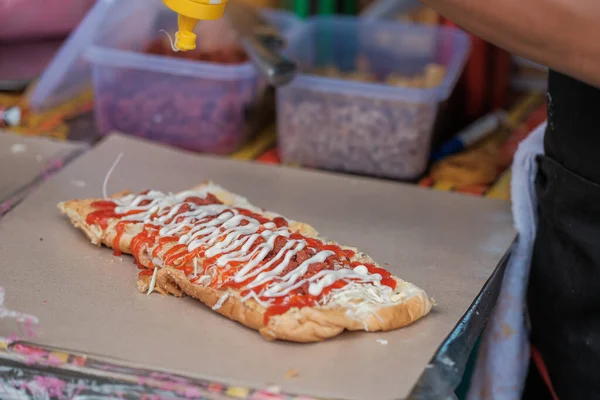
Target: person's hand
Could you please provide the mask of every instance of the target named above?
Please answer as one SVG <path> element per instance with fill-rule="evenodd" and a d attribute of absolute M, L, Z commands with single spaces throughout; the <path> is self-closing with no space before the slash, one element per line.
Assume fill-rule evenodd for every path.
<path fill-rule="evenodd" d="M 52 38 L 66 36 L 81 20 L 93 5 L 95 0 L 0 0 L 0 41 L 14 41 L 32 39 Z"/>

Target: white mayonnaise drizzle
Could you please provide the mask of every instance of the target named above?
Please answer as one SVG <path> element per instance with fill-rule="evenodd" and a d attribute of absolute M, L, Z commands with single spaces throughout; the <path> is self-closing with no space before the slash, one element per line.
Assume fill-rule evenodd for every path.
<path fill-rule="evenodd" d="M 154 268 L 153 274 L 151 280 L 147 294 L 149 294 L 148 295 L 152 293 L 155 287 L 156 283 L 157 275 L 159 268 Z"/>
<path fill-rule="evenodd" d="M 206 198 L 209 193 L 218 193 L 224 189 L 210 183 L 201 189 L 167 194 L 154 190 L 142 195 L 128 195 L 113 201 L 117 204 L 114 212 L 122 214 L 136 210 L 136 214 L 126 215 L 122 220 L 150 224 L 159 228 L 159 235 L 177 237 L 179 244 L 186 245 L 189 253 L 201 248 L 207 258 L 216 257 L 216 266 L 227 269 L 232 263 L 242 263 L 242 267 L 233 274 L 233 281 L 237 283 L 248 281 L 246 286 L 249 290 L 265 285 L 258 295 L 252 290 L 241 300 L 253 299 L 267 308 L 273 301 L 264 299 L 281 297 L 308 283 L 308 293 L 319 297 L 325 289 L 341 279 L 350 282 L 346 287 L 332 291 L 319 302 L 323 304 L 335 304 L 343 301 L 344 305 L 363 299 L 378 306 L 392 303 L 393 289 L 380 284 L 382 277 L 378 274 L 370 274 L 366 266 L 360 265 L 352 269 L 349 264 L 338 264 L 334 270 L 323 270 L 309 278 L 304 278 L 311 265 L 324 262 L 335 253 L 329 250 L 315 251 L 313 255 L 282 276 L 283 272 L 289 267 L 291 259 L 308 246 L 306 240 L 289 238 L 291 233 L 287 226 L 279 228 L 272 222 L 262 224 L 257 220 L 239 213 L 235 208 L 221 204 L 200 205 L 184 201 L 190 197 Z M 286 237 L 286 243 L 269 261 L 261 265 L 273 250 L 278 237 Z M 155 263 L 156 267 L 150 284 L 149 293 L 154 289 L 159 263 Z M 193 259 L 193 276 L 198 276 L 199 271 L 198 260 Z M 244 208 L 257 212 L 256 208 L 243 199 Z M 215 307 L 220 308 L 229 295 L 223 295 Z M 259 238 L 265 239 L 263 243 L 250 250 Z M 186 203 L 187 211 L 179 212 Z M 211 271 L 201 271 L 205 274 Z"/>
<path fill-rule="evenodd" d="M 229 293 L 226 293 L 222 295 L 212 308 L 212 310 L 216 310 L 215 311 L 221 308 L 230 295 Z"/>

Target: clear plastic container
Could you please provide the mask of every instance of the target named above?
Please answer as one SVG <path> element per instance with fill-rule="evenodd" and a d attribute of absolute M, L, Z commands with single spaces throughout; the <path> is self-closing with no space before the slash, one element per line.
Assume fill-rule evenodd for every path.
<path fill-rule="evenodd" d="M 99 0 L 58 53 L 30 96 L 30 103 L 34 109 L 42 110 L 59 104 L 92 88 L 93 83 L 96 122 L 100 135 L 116 131 L 143 137 L 190 150 L 220 154 L 230 153 L 244 142 L 247 132 L 245 121 L 250 115 L 265 86 L 265 82 L 251 62 L 226 65 L 143 53 L 152 40 L 165 37 L 162 30 L 172 34 L 177 31 L 177 15 L 166 7 L 161 0 Z M 219 46 L 227 46 L 236 40 L 234 32 L 225 19 L 215 21 L 203 21 L 198 24 L 196 31 L 200 48 L 208 50 Z M 262 14 L 286 36 L 301 22 L 292 14 L 274 10 L 264 10 Z"/>
<path fill-rule="evenodd" d="M 219 154 L 228 154 L 237 149 L 246 140 L 248 133 L 246 122 L 254 106 L 266 87 L 265 82 L 251 62 L 232 65 L 217 64 L 141 53 L 146 45 L 164 31 L 176 32 L 176 19 L 172 11 L 165 8 L 161 0 L 127 0 L 128 8 L 117 5 L 119 22 L 109 21 L 115 27 L 98 38 L 86 55 L 92 64 L 95 99 L 95 113 L 97 125 L 100 134 L 118 131 L 150 139 L 189 150 Z M 225 45 L 234 38 L 233 32 L 220 21 L 202 21 L 196 30 L 199 40 L 199 47 Z M 271 11 L 265 15 L 284 32 L 293 28 L 297 20 L 286 13 Z"/>
<path fill-rule="evenodd" d="M 303 72 L 290 85 L 277 90 L 279 144 L 282 161 L 311 167 L 405 180 L 415 179 L 424 172 L 427 166 L 433 128 L 439 105 L 449 97 L 463 69 L 469 49 L 469 39 L 467 34 L 457 29 L 411 25 L 390 22 L 364 21 L 349 17 L 315 17 L 296 30 L 290 41 L 288 55 L 297 61 Z M 445 68 L 445 74 L 438 86 L 426 88 L 392 86 L 381 82 L 359 82 L 312 74 L 315 68 L 333 66 L 343 71 L 355 69 L 360 63 L 368 65 L 369 72 L 381 79 L 393 73 L 409 77 L 419 76 L 430 64 L 440 65 Z"/>

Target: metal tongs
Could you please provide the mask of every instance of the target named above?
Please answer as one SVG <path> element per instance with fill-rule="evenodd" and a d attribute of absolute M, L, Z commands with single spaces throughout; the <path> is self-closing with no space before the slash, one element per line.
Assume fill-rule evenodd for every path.
<path fill-rule="evenodd" d="M 286 47 L 286 42 L 278 30 L 262 17 L 253 6 L 246 4 L 241 0 L 229 0 L 226 10 L 226 14 L 239 37 L 240 43 L 259 70 L 267 79 L 270 84 L 277 87 L 290 83 L 295 77 L 297 70 L 296 64 L 281 55 L 281 50 Z"/>

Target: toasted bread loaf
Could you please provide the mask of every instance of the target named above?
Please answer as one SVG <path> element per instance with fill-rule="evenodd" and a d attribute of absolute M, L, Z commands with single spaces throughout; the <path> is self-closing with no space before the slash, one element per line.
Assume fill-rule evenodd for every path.
<path fill-rule="evenodd" d="M 351 248 L 321 238 L 313 227 L 296 221 L 285 220 L 285 225 L 276 227 L 272 221 L 283 220 L 278 215 L 258 209 L 241 197 L 211 183 L 204 183 L 189 191 L 168 195 L 153 192 L 136 196 L 128 193 L 122 193 L 111 198 L 117 204 L 114 213 L 98 211 L 99 205 L 106 206 L 107 201 L 99 199 L 72 200 L 60 203 L 58 207 L 70 220 L 73 226 L 83 231 L 93 244 L 114 248 L 117 253 L 132 254 L 140 268 L 149 268 L 147 272 L 140 275 L 137 286 L 140 291 L 194 297 L 217 312 L 248 327 L 259 331 L 263 337 L 270 340 L 277 339 L 299 342 L 314 342 L 336 336 L 345 330 L 386 331 L 406 326 L 428 314 L 432 307 L 432 301 L 423 290 L 384 271 L 370 257 Z M 245 266 L 255 275 L 254 282 L 263 277 L 248 264 L 261 255 L 257 252 L 262 247 L 266 258 L 254 268 L 263 268 L 268 260 L 278 261 L 274 248 L 267 243 L 269 235 L 283 235 L 285 243 L 293 245 L 287 253 L 300 247 L 310 249 L 314 256 L 303 263 L 298 252 L 290 258 L 295 265 L 290 272 L 272 276 L 258 293 L 244 286 L 230 284 Z M 202 209 L 217 209 L 224 215 L 223 207 L 246 212 L 248 217 L 233 211 L 238 220 L 247 220 L 246 225 L 225 224 L 235 219 L 226 220 L 221 227 L 213 228 L 216 241 L 211 251 L 207 244 L 194 251 L 193 244 L 182 245 L 182 235 L 190 235 L 200 226 L 197 217 L 204 215 Z M 245 253 L 255 252 L 250 261 L 232 263 L 221 262 L 222 258 L 243 250 L 242 243 L 250 242 L 251 237 L 239 233 L 242 228 L 251 226 L 257 229 L 258 244 L 263 236 L 263 243 Z M 191 199 L 201 199 L 212 195 L 219 202 L 214 205 L 198 205 L 175 199 L 187 196 Z M 225 247 L 223 243 L 232 243 L 233 250 L 215 261 L 206 254 Z M 176 234 L 160 232 L 152 237 L 153 224 L 159 224 L 162 230 L 184 229 Z M 287 297 L 297 299 L 309 299 L 313 303 L 289 307 L 290 301 Z M 308 243 L 318 243 L 331 251 L 310 247 Z M 282 247 L 280 265 L 284 263 L 288 255 Z M 229 239 L 228 232 L 240 241 L 240 246 L 235 247 L 236 242 Z M 320 273 L 311 273 L 310 267 L 320 267 Z M 309 272 L 303 275 L 294 271 L 302 270 L 304 265 Z M 173 215 L 173 221 L 164 222 L 170 211 Z M 146 214 L 139 213 L 139 207 L 147 207 Z M 126 211 L 134 214 L 124 216 L 116 211 Z M 144 198 L 147 205 L 135 207 Z M 222 218 L 215 212 L 212 221 Z M 263 271 L 263 275 L 273 272 L 268 268 Z M 161 214 L 164 218 L 161 226 L 158 221 Z M 293 288 L 287 296 L 280 294 Z M 232 269 L 236 274 L 225 277 Z M 270 297 L 267 293 L 281 291 Z M 186 213 L 197 215 L 187 218 Z M 258 224 L 257 218 L 265 219 Z M 331 278 L 342 275 L 342 279 Z"/>

